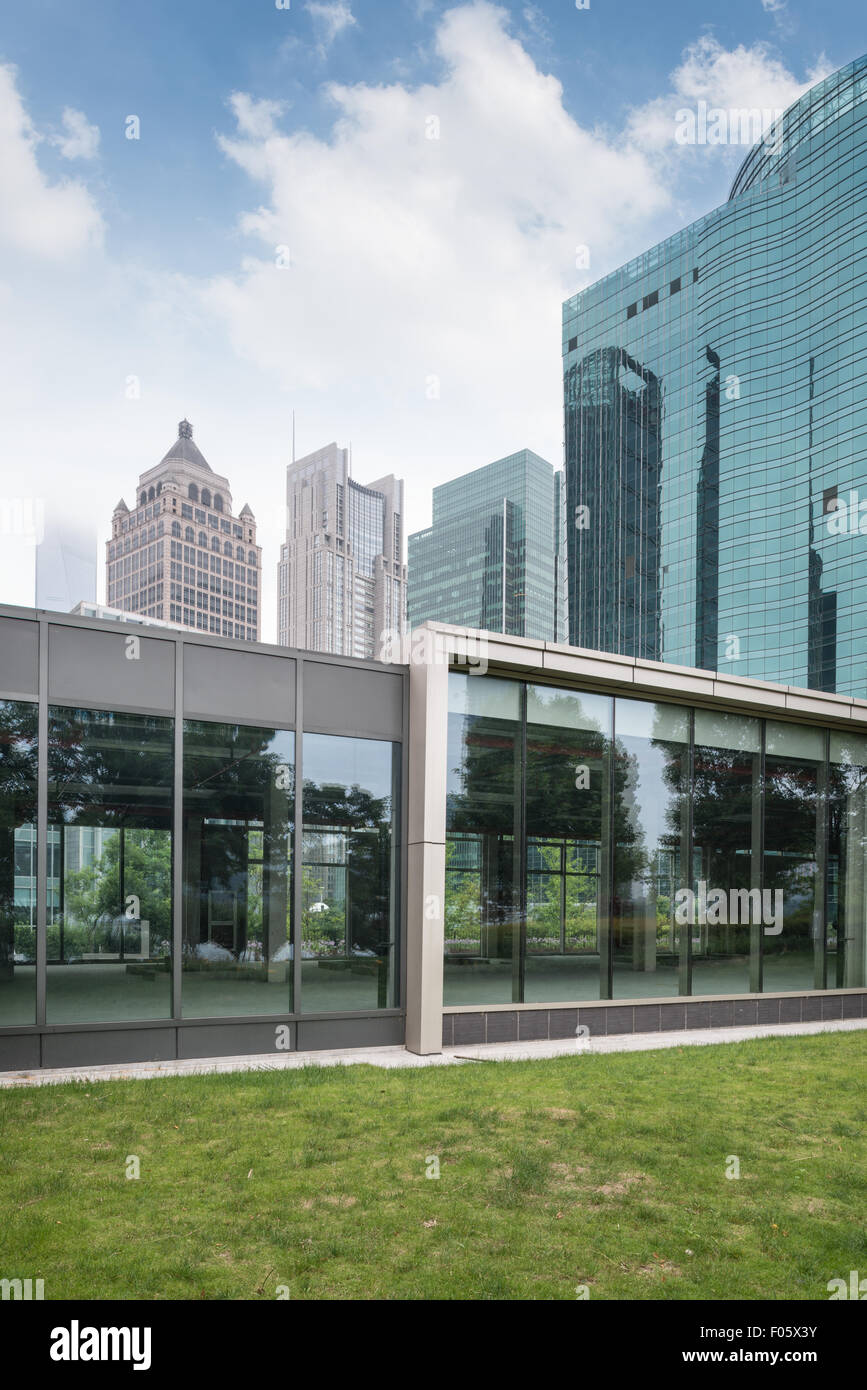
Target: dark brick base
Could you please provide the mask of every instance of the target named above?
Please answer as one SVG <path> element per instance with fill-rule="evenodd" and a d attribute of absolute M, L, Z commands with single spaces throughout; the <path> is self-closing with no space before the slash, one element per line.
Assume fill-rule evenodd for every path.
<path fill-rule="evenodd" d="M 675 1031 L 679 1030 L 861 1018 L 867 1018 L 867 991 L 855 994 L 792 995 L 779 998 L 708 1001 L 692 998 L 677 1003 L 624 1005 L 615 1001 L 601 1006 L 506 1011 L 498 1010 L 443 1015 L 443 1046 L 515 1041 L 563 1039 L 576 1036 L 578 1026 L 586 1025 L 591 1037 Z"/>

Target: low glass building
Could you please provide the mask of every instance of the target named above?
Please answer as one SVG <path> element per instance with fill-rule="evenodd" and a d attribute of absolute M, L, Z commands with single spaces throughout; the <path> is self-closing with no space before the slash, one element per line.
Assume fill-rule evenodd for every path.
<path fill-rule="evenodd" d="M 397 666 L 44 611 L 0 610 L 0 1070 L 392 1044 L 429 1054 L 451 1043 L 568 1036 L 585 1021 L 591 1033 L 863 1016 L 867 990 L 867 702 L 537 642 L 432 625 L 406 665 Z"/>
<path fill-rule="evenodd" d="M 867 56 L 818 83 L 789 109 L 744 159 L 725 204 L 564 302 L 562 324 L 567 512 L 569 641 L 579 646 L 832 692 L 867 695 L 867 520 L 867 404 Z"/>

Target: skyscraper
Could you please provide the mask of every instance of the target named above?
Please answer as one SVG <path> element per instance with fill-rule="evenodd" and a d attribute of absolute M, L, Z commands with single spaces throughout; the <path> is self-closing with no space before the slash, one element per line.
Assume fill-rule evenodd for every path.
<path fill-rule="evenodd" d="M 111 539 L 107 544 L 107 606 L 231 638 L 259 641 L 261 629 L 261 549 L 256 543 L 256 521 L 246 503 L 235 517 L 228 479 L 214 473 L 193 440 L 192 425 L 185 419 L 178 426 L 178 438 L 160 462 L 140 476 L 132 510 L 121 498 L 113 514 Z"/>
<path fill-rule="evenodd" d="M 391 475 L 363 486 L 350 477 L 350 452 L 332 443 L 287 466 L 286 541 L 282 544 L 278 569 L 278 639 L 281 645 L 359 657 L 378 656 L 386 632 L 402 641 L 406 627 L 406 567 L 403 561 L 403 481 Z"/>
<path fill-rule="evenodd" d="M 35 549 L 36 571 L 35 599 L 37 608 L 68 612 L 79 602 L 95 602 L 97 585 L 97 529 L 94 521 L 70 517 L 65 513 L 62 500 L 45 503 L 44 534 Z"/>
<path fill-rule="evenodd" d="M 841 69 L 805 94 L 746 155 L 725 204 L 565 302 L 563 312 L 569 631 L 572 644 L 861 697 L 867 693 L 867 552 L 859 518 L 867 508 L 867 276 L 867 56 Z"/>
<path fill-rule="evenodd" d="M 434 488 L 432 526 L 409 537 L 409 625 L 412 630 L 428 619 L 496 632 L 553 640 L 556 634 L 559 515 L 560 489 L 551 464 L 526 448 Z"/>

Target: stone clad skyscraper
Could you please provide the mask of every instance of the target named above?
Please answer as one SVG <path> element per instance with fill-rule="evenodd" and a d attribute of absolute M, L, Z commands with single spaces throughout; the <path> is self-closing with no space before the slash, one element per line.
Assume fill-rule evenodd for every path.
<path fill-rule="evenodd" d="M 261 639 L 261 549 L 256 543 L 256 521 L 248 504 L 235 516 L 228 479 L 213 472 L 193 440 L 191 423 L 181 420 L 177 440 L 158 464 L 140 476 L 132 510 L 122 498 L 114 511 L 106 561 L 106 599 L 110 607 L 226 637 L 253 641 Z"/>
<path fill-rule="evenodd" d="M 370 658 L 380 655 L 385 633 L 402 640 L 406 630 L 406 567 L 403 561 L 403 481 L 390 475 L 363 487 L 350 476 L 349 452 L 332 443 L 287 467 L 286 514 L 286 541 L 282 544 L 278 569 L 278 639 L 281 644 L 308 650 Z"/>

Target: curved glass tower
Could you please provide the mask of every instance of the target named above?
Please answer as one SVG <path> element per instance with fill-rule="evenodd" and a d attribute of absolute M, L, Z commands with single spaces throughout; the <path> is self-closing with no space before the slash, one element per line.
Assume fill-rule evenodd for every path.
<path fill-rule="evenodd" d="M 563 312 L 569 632 L 571 644 L 862 697 L 867 695 L 867 55 L 812 88 L 746 156 L 726 204 L 565 302 Z"/>

